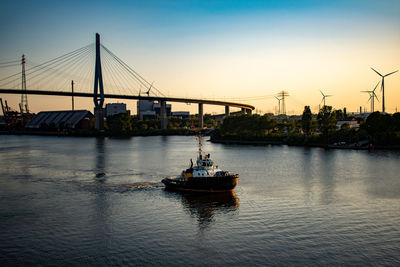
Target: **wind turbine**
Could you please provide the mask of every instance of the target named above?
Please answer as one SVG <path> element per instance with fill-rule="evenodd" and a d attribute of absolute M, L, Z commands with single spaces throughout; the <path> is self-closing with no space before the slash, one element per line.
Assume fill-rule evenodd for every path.
<path fill-rule="evenodd" d="M 395 73 L 399 70 L 394 71 L 385 75 L 380 74 L 380 73 L 371 67 L 371 69 L 377 73 L 378 75 L 382 77 L 381 89 L 382 91 L 382 112 L 385 112 L 385 106 L 384 89 L 384 79 L 385 77 Z"/>
<path fill-rule="evenodd" d="M 147 96 L 149 96 L 151 88 L 152 88 L 154 81 L 153 81 L 150 86 L 147 92 L 146 91 Z"/>
<path fill-rule="evenodd" d="M 333 95 L 326 95 L 320 90 L 321 93 L 323 97 L 321 102 L 324 102 L 324 106 L 325 106 L 326 100 L 326 98 L 331 96 Z"/>
<path fill-rule="evenodd" d="M 280 99 L 276 97 L 275 97 L 278 101 L 278 108 L 279 112 L 278 110 L 278 116 L 280 113 L 280 101 L 283 99 Z"/>
<path fill-rule="evenodd" d="M 376 98 L 379 103 L 379 101 L 377 95 L 376 96 L 375 91 L 377 87 L 379 84 L 379 82 L 378 82 L 374 89 L 371 91 L 362 91 L 360 92 L 365 92 L 369 93 L 370 98 L 369 99 L 368 101 L 371 101 L 371 113 L 375 112 L 374 111 L 374 99 Z"/>

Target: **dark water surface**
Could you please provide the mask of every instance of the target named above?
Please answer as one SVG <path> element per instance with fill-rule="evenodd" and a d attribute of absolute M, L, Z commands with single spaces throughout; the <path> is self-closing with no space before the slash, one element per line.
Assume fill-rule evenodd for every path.
<path fill-rule="evenodd" d="M 84 138 L 20 136 L 0 136 L 0 262 L 2 266 L 17 265 L 136 265 L 241 265 L 400 265 L 400 152 L 382 151 L 357 151 L 312 149 L 282 146 L 242 146 L 205 143 L 204 148 L 220 167 L 240 174 L 239 182 L 234 194 L 210 195 L 189 195 L 165 191 L 160 181 L 164 176 L 177 174 L 189 165 L 189 159 L 196 157 L 197 145 L 194 137 L 137 137 L 123 140 Z"/>

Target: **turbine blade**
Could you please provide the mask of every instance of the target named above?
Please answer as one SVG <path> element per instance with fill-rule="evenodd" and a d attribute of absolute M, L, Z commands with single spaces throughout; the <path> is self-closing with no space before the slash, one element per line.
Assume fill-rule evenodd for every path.
<path fill-rule="evenodd" d="M 320 91 L 323 96 L 324 97 L 325 97 L 324 93 L 320 90 Z"/>
<path fill-rule="evenodd" d="M 383 77 L 380 73 L 371 67 L 372 70 L 376 72 L 376 73 L 382 77 Z"/>
<path fill-rule="evenodd" d="M 397 70 L 395 71 L 390 73 L 383 76 L 384 77 L 388 76 L 397 72 L 399 71 Z"/>
<path fill-rule="evenodd" d="M 376 85 L 372 92 L 374 92 L 378 85 L 379 85 L 380 81 L 376 84 Z"/>

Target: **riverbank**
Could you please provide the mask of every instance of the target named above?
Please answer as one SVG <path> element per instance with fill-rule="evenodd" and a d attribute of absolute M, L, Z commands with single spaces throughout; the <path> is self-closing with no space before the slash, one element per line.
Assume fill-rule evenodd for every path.
<path fill-rule="evenodd" d="M 194 136 L 199 133 L 199 131 L 184 129 L 178 129 L 174 130 L 170 129 L 162 130 L 156 129 L 158 130 L 151 130 L 125 135 L 113 135 L 106 132 L 99 132 L 91 130 L 60 131 L 23 130 L 4 130 L 0 131 L 0 135 L 22 135 L 45 136 L 56 136 L 60 137 L 64 136 L 73 137 L 99 137 L 122 138 L 145 136 Z M 341 145 L 330 144 L 328 145 L 321 143 L 311 142 L 313 143 L 303 143 L 287 142 L 284 140 L 236 140 L 232 139 L 226 140 L 210 138 L 209 142 L 231 145 L 233 144 L 238 145 L 265 146 L 272 145 L 285 145 L 299 147 L 317 147 L 329 149 L 367 150 L 400 150 L 400 145 L 376 145 L 369 148 L 368 145 L 359 145 L 355 144 Z M 204 136 L 209 136 L 211 131 L 203 129 L 200 133 Z"/>
<path fill-rule="evenodd" d="M 210 138 L 210 142 L 230 145 L 234 144 L 235 145 L 248 145 L 257 146 L 280 145 L 284 145 L 300 147 L 317 147 L 329 149 L 336 149 L 359 150 L 400 150 L 400 145 L 394 145 L 390 146 L 386 145 L 379 145 L 368 147 L 368 145 L 357 146 L 356 144 L 342 145 L 336 145 L 332 144 L 328 145 L 321 143 L 296 144 L 284 142 L 285 141 L 259 141 L 237 140 L 217 140 Z"/>
<path fill-rule="evenodd" d="M 170 136 L 174 135 L 181 136 L 193 136 L 200 133 L 197 131 L 186 129 L 166 129 L 164 130 L 158 129 L 154 130 L 150 130 L 135 132 L 129 134 L 117 135 L 106 132 L 100 132 L 93 130 L 64 130 L 54 131 L 32 130 L 1 130 L 0 135 L 25 135 L 48 136 L 67 136 L 74 137 L 72 136 L 81 137 L 123 137 L 146 136 Z M 199 132 L 203 135 L 209 135 L 209 130 L 203 130 Z"/>

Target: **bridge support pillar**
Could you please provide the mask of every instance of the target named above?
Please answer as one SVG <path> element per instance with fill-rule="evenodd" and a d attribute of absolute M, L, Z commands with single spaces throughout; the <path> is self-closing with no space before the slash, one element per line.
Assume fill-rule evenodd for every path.
<path fill-rule="evenodd" d="M 241 114 L 246 114 L 246 109 L 245 108 L 241 108 Z"/>
<path fill-rule="evenodd" d="M 104 131 L 104 111 L 103 107 L 104 99 L 104 93 L 102 75 L 101 65 L 100 50 L 100 36 L 97 32 L 96 35 L 96 54 L 95 69 L 94 90 L 93 99 L 95 107 L 94 109 L 95 121 L 95 129 L 96 129 L 102 132 Z"/>
<path fill-rule="evenodd" d="M 201 130 L 204 126 L 203 111 L 203 104 L 201 103 L 198 104 L 198 109 L 199 123 L 199 127 Z"/>
<path fill-rule="evenodd" d="M 166 129 L 167 127 L 167 120 L 166 105 L 166 101 L 160 101 L 160 109 L 161 125 L 161 129 Z"/>
<path fill-rule="evenodd" d="M 252 114 L 252 110 L 250 109 L 246 109 L 246 113 L 250 115 Z"/>
<path fill-rule="evenodd" d="M 95 129 L 99 130 L 100 131 L 104 131 L 104 109 L 101 107 L 96 107 L 94 108 L 95 124 Z"/>
<path fill-rule="evenodd" d="M 230 115 L 230 111 L 229 106 L 225 106 L 225 117 L 229 116 Z"/>

